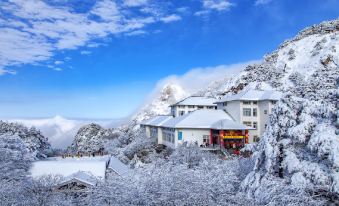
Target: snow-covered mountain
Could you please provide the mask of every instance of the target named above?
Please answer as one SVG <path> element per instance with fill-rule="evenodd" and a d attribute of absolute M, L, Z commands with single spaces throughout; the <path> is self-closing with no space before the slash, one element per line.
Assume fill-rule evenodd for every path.
<path fill-rule="evenodd" d="M 307 188 L 319 196 L 328 196 L 328 198 L 338 198 L 339 190 L 339 138 L 336 134 L 337 106 L 338 97 L 336 95 L 338 91 L 336 83 L 339 77 L 339 20 L 334 20 L 310 27 L 302 31 L 294 38 L 283 43 L 276 51 L 266 56 L 262 64 L 250 66 L 245 70 L 246 74 L 239 76 L 235 88 L 241 84 L 246 85 L 263 82 L 285 93 L 285 97 L 276 106 L 270 120 L 268 128 L 259 144 L 255 154 L 256 160 L 255 170 L 249 175 L 244 183 L 244 189 L 252 196 L 256 196 L 267 187 L 269 180 L 276 177 L 281 178 L 295 186 Z"/>
<path fill-rule="evenodd" d="M 190 93 L 184 90 L 181 86 L 174 84 L 165 84 L 158 94 L 156 94 L 154 99 L 149 103 L 142 107 L 140 111 L 135 114 L 135 115 L 131 118 L 137 122 L 150 118 L 157 115 L 166 115 L 170 113 L 170 109 L 169 106 L 184 98 L 189 96 L 191 94 Z"/>
<path fill-rule="evenodd" d="M 124 123 L 125 119 L 109 120 L 102 120 L 98 119 L 94 120 L 88 119 L 67 119 L 58 115 L 52 118 L 30 119 L 9 119 L 5 121 L 12 122 L 17 122 L 22 124 L 28 127 L 35 127 L 40 130 L 42 134 L 48 138 L 53 148 L 59 148 L 64 149 L 71 144 L 78 130 L 83 126 L 91 123 L 95 123 L 100 125 L 106 128 L 115 127 L 119 126 Z"/>
<path fill-rule="evenodd" d="M 119 137 L 121 134 L 118 130 L 110 129 L 106 129 L 101 126 L 97 124 L 92 123 L 81 127 L 78 131 L 69 149 L 73 152 L 91 153 L 96 152 L 102 151 L 107 146 L 105 143 Z"/>
<path fill-rule="evenodd" d="M 312 26 L 303 30 L 293 38 L 284 42 L 277 50 L 265 56 L 262 62 L 250 65 L 236 75 L 231 78 L 225 76 L 225 79 L 214 81 L 207 87 L 196 93 L 197 94 L 219 98 L 228 94 L 236 93 L 248 87 L 260 89 L 272 88 L 283 92 L 285 96 L 277 105 L 270 119 L 269 125 L 259 144 L 255 153 L 256 163 L 254 170 L 248 176 L 243 184 L 243 189 L 250 196 L 259 199 L 261 203 L 269 201 L 270 195 L 265 196 L 261 193 L 270 193 L 270 181 L 275 178 L 282 179 L 284 183 L 299 187 L 307 188 L 316 195 L 332 198 L 338 198 L 339 190 L 339 138 L 336 132 L 338 89 L 337 82 L 339 78 L 339 19 Z M 181 98 L 190 95 L 177 88 L 167 86 L 156 98 L 153 102 L 142 109 L 134 118 L 141 120 L 159 114 L 164 114 L 168 112 L 167 106 Z"/>

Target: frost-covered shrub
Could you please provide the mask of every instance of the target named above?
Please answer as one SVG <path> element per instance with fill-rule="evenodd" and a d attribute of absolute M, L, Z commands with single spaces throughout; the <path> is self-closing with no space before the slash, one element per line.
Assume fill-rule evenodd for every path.
<path fill-rule="evenodd" d="M 24 191 L 23 191 L 27 202 L 29 202 L 29 205 L 40 205 L 61 206 L 65 206 L 72 205 L 71 199 L 72 199 L 67 193 L 63 193 L 63 192 L 56 189 L 56 185 L 60 183 L 63 178 L 62 176 L 54 176 L 50 175 L 48 176 L 43 176 L 37 179 L 32 179 L 27 182 L 25 188 L 24 186 Z"/>

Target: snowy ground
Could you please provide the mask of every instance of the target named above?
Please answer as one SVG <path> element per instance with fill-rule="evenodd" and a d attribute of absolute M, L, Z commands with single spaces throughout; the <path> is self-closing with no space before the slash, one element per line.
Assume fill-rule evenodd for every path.
<path fill-rule="evenodd" d="M 65 177 L 69 176 L 77 172 L 82 171 L 88 172 L 92 173 L 96 177 L 104 179 L 105 178 L 106 164 L 110 157 L 108 156 L 102 156 L 100 157 L 88 157 L 76 158 L 78 157 L 72 158 L 66 158 L 64 159 L 60 157 L 54 158 L 49 158 L 45 160 L 34 162 L 31 169 L 31 173 L 32 177 L 36 178 L 40 176 L 47 175 L 61 175 Z"/>

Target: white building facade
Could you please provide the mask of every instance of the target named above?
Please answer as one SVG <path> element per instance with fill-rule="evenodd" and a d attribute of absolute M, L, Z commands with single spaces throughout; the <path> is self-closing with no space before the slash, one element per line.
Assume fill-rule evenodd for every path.
<path fill-rule="evenodd" d="M 216 110 L 217 108 L 217 104 L 214 103 L 217 101 L 215 98 L 205 97 L 195 96 L 191 96 L 170 106 L 171 108 L 171 115 L 175 117 L 181 116 L 192 112 L 198 110 L 203 109 Z"/>
<path fill-rule="evenodd" d="M 220 110 L 201 109 L 183 115 L 178 117 L 164 118 L 163 116 L 163 121 L 159 121 L 159 117 L 155 117 L 147 122 L 142 122 L 141 127 L 145 129 L 147 137 L 153 138 L 150 131 L 155 127 L 157 127 L 157 136 L 158 134 L 157 142 L 172 148 L 175 148 L 179 145 L 185 142 L 194 143 L 202 147 L 212 145 L 221 145 L 228 141 L 232 137 L 228 136 L 226 131 L 233 131 L 239 134 L 234 142 L 242 146 L 246 143 L 248 143 L 248 130 L 253 129 L 241 124 L 235 122 L 231 116 L 224 111 Z M 216 133 L 218 137 L 214 137 Z M 220 131 L 223 131 L 221 134 Z"/>
<path fill-rule="evenodd" d="M 275 104 L 281 97 L 281 93 L 276 91 L 249 90 L 246 90 L 235 95 L 227 96 L 217 102 L 216 102 L 218 110 L 223 110 L 230 114 L 234 119 L 235 121 L 243 124 L 254 129 L 249 132 L 249 143 L 260 141 L 259 140 L 260 137 L 266 129 L 270 114 L 271 114 Z"/>

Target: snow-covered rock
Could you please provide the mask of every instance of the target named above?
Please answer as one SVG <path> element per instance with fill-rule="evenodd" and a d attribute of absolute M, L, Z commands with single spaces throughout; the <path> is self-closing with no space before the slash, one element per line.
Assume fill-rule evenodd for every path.
<path fill-rule="evenodd" d="M 119 131 L 118 130 L 110 129 L 106 129 L 97 124 L 91 123 L 80 128 L 75 137 L 71 146 L 70 145 L 70 150 L 73 152 L 88 153 L 95 153 L 101 151 L 103 151 L 106 147 L 106 142 L 114 140 L 116 138 L 121 135 Z"/>
<path fill-rule="evenodd" d="M 137 122 L 141 122 L 142 121 L 150 118 L 157 115 L 166 115 L 170 113 L 170 109 L 169 106 L 179 101 L 180 100 L 189 96 L 188 92 L 184 91 L 184 89 L 178 85 L 174 84 L 166 84 L 162 89 L 149 104 L 147 104 L 135 115 L 134 115 L 132 119 Z"/>

